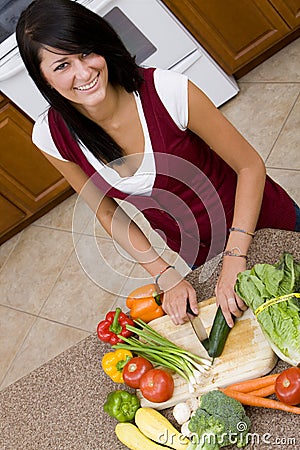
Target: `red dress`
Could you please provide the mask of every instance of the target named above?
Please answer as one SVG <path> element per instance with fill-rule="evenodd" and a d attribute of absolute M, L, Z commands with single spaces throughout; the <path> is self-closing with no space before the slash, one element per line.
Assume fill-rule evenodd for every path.
<path fill-rule="evenodd" d="M 221 158 L 200 138 L 188 129 L 183 131 L 179 129 L 170 116 L 156 92 L 153 77 L 154 69 L 143 69 L 144 81 L 139 91 L 153 149 L 156 168 L 156 176 L 151 196 L 126 194 L 108 184 L 96 171 L 87 160 L 79 146 L 70 134 L 61 116 L 51 107 L 48 114 L 50 131 L 55 144 L 64 159 L 77 163 L 101 190 L 107 196 L 132 202 L 143 213 L 153 228 L 163 236 L 171 249 L 179 253 L 188 264 L 198 266 L 222 252 L 226 243 L 228 231 L 232 223 L 237 176 L 231 167 Z M 267 176 L 261 210 L 256 228 L 274 228 L 294 231 L 296 218 L 293 202 L 285 190 Z"/>

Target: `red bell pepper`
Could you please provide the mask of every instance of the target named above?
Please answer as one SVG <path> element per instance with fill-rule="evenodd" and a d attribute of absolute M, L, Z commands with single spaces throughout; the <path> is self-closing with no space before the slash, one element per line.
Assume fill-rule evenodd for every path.
<path fill-rule="evenodd" d="M 107 313 L 105 319 L 98 324 L 97 329 L 97 334 L 99 339 L 104 342 L 109 343 L 113 345 L 124 341 L 116 335 L 120 335 L 126 337 L 130 337 L 133 333 L 126 329 L 126 325 L 135 325 L 132 319 L 129 318 L 126 314 L 121 311 L 121 308 L 116 308 L 116 311 L 111 311 Z"/>

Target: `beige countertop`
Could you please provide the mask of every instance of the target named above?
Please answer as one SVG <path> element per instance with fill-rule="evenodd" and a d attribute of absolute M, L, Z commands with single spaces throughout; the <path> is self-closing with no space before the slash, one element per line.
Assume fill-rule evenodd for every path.
<path fill-rule="evenodd" d="M 110 350 L 110 346 L 103 345 L 94 334 L 69 349 L 20 380 L 4 389 L 0 394 L 0 450 L 42 450 L 47 449 L 56 450 L 120 450 L 126 448 L 115 438 L 114 429 L 116 421 L 103 412 L 102 407 L 108 393 L 118 388 L 124 388 L 124 385 L 117 385 L 108 378 L 101 368 L 101 360 L 104 353 Z M 278 411 L 255 408 L 246 408 L 252 423 L 251 433 L 257 433 L 246 449 L 295 449 L 300 448 L 299 416 Z M 255 237 L 249 252 L 249 267 L 258 262 L 274 263 L 285 250 L 291 253 L 300 261 L 300 233 L 275 230 L 260 230 Z M 214 286 L 220 267 L 212 263 L 209 267 L 197 269 L 187 277 L 198 291 L 199 300 L 214 296 Z M 279 371 L 288 366 L 279 361 L 273 372 Z M 167 410 L 163 412 L 172 421 L 171 410 Z"/>

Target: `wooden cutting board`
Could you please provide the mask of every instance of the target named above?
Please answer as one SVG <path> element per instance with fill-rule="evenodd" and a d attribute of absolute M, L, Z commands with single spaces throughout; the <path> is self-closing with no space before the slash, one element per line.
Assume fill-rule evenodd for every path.
<path fill-rule="evenodd" d="M 273 369 L 277 362 L 277 357 L 266 340 L 255 317 L 249 308 L 241 318 L 237 319 L 234 327 L 230 332 L 221 356 L 215 359 L 212 367 L 203 375 L 202 379 L 195 392 L 191 393 L 185 380 L 177 374 L 173 374 L 174 384 L 174 394 L 170 400 L 160 403 L 152 403 L 145 399 L 138 389 L 137 394 L 141 402 L 141 406 L 149 406 L 159 410 L 171 407 L 180 402 L 192 397 L 196 397 L 210 390 L 227 386 L 233 383 L 265 375 Z M 162 335 L 177 345 L 198 355 L 208 357 L 206 350 L 198 340 L 189 322 L 178 326 L 174 325 L 167 315 L 149 322 L 149 325 Z M 199 303 L 199 314 L 208 334 L 212 325 L 216 311 L 215 297 Z"/>

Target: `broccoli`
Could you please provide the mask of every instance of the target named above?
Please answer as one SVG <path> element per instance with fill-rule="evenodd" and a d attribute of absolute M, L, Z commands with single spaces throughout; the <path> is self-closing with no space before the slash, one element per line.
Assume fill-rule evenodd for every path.
<path fill-rule="evenodd" d="M 219 390 L 215 390 L 207 392 L 201 396 L 198 408 L 195 413 L 191 418 L 189 424 L 189 429 L 192 433 L 191 442 L 186 450 L 218 450 L 223 447 L 234 444 L 239 448 L 243 447 L 247 445 L 247 434 L 249 431 L 251 423 L 245 412 L 243 405 L 236 400 L 229 397 Z"/>

